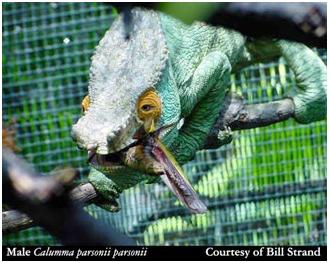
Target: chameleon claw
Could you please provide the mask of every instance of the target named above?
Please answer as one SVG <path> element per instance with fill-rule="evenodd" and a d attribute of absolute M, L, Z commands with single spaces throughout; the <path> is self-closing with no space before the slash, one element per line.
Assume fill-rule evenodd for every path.
<path fill-rule="evenodd" d="M 225 125 L 223 130 L 219 130 L 217 137 L 219 142 L 219 147 L 224 145 L 227 144 L 231 143 L 233 139 L 233 133 L 230 127 Z"/>

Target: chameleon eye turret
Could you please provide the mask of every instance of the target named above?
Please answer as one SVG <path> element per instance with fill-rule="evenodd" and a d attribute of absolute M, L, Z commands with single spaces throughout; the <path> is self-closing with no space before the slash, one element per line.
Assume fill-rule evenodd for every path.
<path fill-rule="evenodd" d="M 84 97 L 81 103 L 82 113 L 83 111 L 83 113 L 87 111 L 90 106 L 90 99 L 89 95 L 88 95 Z"/>
<path fill-rule="evenodd" d="M 156 93 L 154 89 L 150 89 L 143 93 L 140 97 L 137 104 L 137 108 L 138 116 L 144 123 L 144 128 L 147 133 L 154 132 L 156 129 L 156 123 L 159 118 L 161 114 L 161 101 L 159 97 Z"/>

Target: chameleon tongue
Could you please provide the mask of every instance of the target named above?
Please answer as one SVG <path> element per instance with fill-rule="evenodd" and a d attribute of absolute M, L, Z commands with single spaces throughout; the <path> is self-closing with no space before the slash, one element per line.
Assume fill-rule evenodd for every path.
<path fill-rule="evenodd" d="M 200 199 L 184 174 L 182 169 L 177 162 L 174 157 L 160 140 L 159 138 L 160 134 L 164 132 L 173 125 L 168 125 L 148 134 L 142 127 L 135 135 L 133 139 L 137 139 L 136 144 L 127 151 L 123 156 L 124 156 L 123 160 L 126 165 L 136 169 L 154 173 L 155 175 L 159 175 L 166 184 L 182 203 L 184 205 L 193 213 L 205 213 L 208 209 Z"/>
<path fill-rule="evenodd" d="M 197 194 L 188 180 L 184 174 L 181 168 L 173 156 L 161 142 L 158 138 L 154 138 L 153 144 L 151 148 L 151 152 L 155 159 L 160 163 L 164 170 L 161 176 L 162 179 L 171 190 L 185 206 L 187 206 L 191 212 L 196 213 L 204 213 L 207 211 L 207 207 L 204 204 L 199 198 Z"/>

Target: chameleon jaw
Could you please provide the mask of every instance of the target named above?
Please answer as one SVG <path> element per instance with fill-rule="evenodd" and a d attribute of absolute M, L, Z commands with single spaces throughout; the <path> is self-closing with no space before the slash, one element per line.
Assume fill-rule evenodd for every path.
<path fill-rule="evenodd" d="M 108 171 L 119 169 L 124 167 L 124 165 L 122 161 L 118 152 L 107 154 L 100 154 L 96 153 L 96 151 L 91 150 L 89 151 L 88 152 L 88 163 L 96 169 L 105 169 Z"/>
<path fill-rule="evenodd" d="M 114 171 L 118 169 L 122 169 L 126 167 L 127 165 L 127 159 L 128 153 L 130 154 L 132 149 L 133 149 L 139 144 L 138 140 L 134 139 L 133 138 L 131 143 L 126 144 L 126 146 L 118 151 L 103 154 L 99 153 L 98 149 L 94 150 L 95 149 L 88 150 L 88 158 L 87 162 L 97 170 L 109 172 Z M 137 158 L 132 158 L 135 159 Z M 132 168 L 134 167 L 129 167 Z"/>

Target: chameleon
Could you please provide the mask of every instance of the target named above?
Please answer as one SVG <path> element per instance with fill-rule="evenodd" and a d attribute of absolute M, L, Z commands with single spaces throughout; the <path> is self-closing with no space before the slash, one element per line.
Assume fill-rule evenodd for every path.
<path fill-rule="evenodd" d="M 188 25 L 172 17 L 160 12 L 138 8 L 131 10 L 131 28 L 130 37 L 126 38 L 124 18 L 122 14 L 117 17 L 96 48 L 92 57 L 88 94 L 82 102 L 83 114 L 72 127 L 71 135 L 80 148 L 87 150 L 91 169 L 88 179 L 103 199 L 98 205 L 109 211 L 114 212 L 120 209 L 117 199 L 122 191 L 142 182 L 155 183 L 162 179 L 185 206 L 193 213 L 205 213 L 207 208 L 188 181 L 180 166 L 194 158 L 196 152 L 201 149 L 206 138 L 215 122 L 229 88 L 230 75 L 252 64 L 270 61 L 279 57 L 283 57 L 294 74 L 296 83 L 296 92 L 289 96 L 295 107 L 294 119 L 299 123 L 304 124 L 324 119 L 326 115 L 326 66 L 314 51 L 302 44 L 278 39 L 250 39 L 233 30 L 209 25 L 203 22 L 198 22 Z M 218 139 L 225 140 L 220 133 Z"/>

